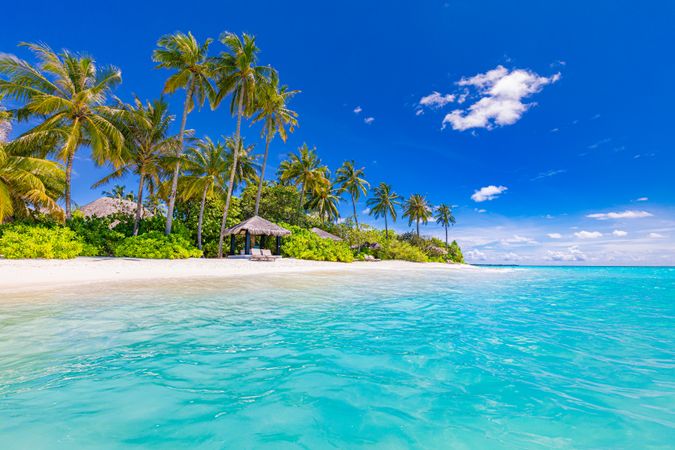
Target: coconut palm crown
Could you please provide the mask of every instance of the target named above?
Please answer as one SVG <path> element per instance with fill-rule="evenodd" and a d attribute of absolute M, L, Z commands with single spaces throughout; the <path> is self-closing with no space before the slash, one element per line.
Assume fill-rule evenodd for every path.
<path fill-rule="evenodd" d="M 359 226 L 356 208 L 356 203 L 360 197 L 361 194 L 366 194 L 370 185 L 365 179 L 364 168 L 357 169 L 353 160 L 349 161 L 345 161 L 341 167 L 336 171 L 336 181 L 340 186 L 341 192 L 348 192 L 351 198 L 353 209 L 353 215 L 356 227 L 358 230 Z"/>
<path fill-rule="evenodd" d="M 451 206 L 443 203 L 436 208 L 435 217 L 436 223 L 444 227 L 445 231 L 445 237 L 446 249 L 450 248 L 449 247 L 448 240 L 448 227 L 453 225 L 457 222 L 453 214 Z"/>
<path fill-rule="evenodd" d="M 385 236 L 388 240 L 388 222 L 387 217 L 390 216 L 395 223 L 397 216 L 396 206 L 400 206 L 399 195 L 393 191 L 391 185 L 381 182 L 374 190 L 374 196 L 367 200 L 367 205 L 370 209 L 369 214 L 373 215 L 375 218 L 384 217 L 385 225 Z"/>
<path fill-rule="evenodd" d="M 417 237 L 420 237 L 420 222 L 427 224 L 429 219 L 432 217 L 432 209 L 425 196 L 418 194 L 413 194 L 404 202 L 403 209 L 404 207 L 403 217 L 407 217 L 409 220 L 409 227 L 414 221 L 416 224 Z"/>

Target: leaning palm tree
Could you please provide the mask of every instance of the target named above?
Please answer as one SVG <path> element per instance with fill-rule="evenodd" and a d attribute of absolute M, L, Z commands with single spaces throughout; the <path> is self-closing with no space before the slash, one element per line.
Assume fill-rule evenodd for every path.
<path fill-rule="evenodd" d="M 55 201 L 63 192 L 65 177 L 62 167 L 57 163 L 43 159 L 11 154 L 4 148 L 11 129 L 9 120 L 10 116 L 6 111 L 0 109 L 0 224 L 8 217 L 27 215 L 29 206 L 47 209 L 52 212 L 61 211 Z"/>
<path fill-rule="evenodd" d="M 121 82 L 121 71 L 114 67 L 99 67 L 91 57 L 76 54 L 66 50 L 56 53 L 46 45 L 21 43 L 33 52 L 39 62 L 34 66 L 25 61 L 6 54 L 0 56 L 0 73 L 8 79 L 0 79 L 0 92 L 23 103 L 22 107 L 15 111 L 18 120 L 38 118 L 40 123 L 24 133 L 11 144 L 14 152 L 25 154 L 39 152 L 43 156 L 48 153 L 55 153 L 59 160 L 65 162 L 65 208 L 66 218 L 71 218 L 71 191 L 73 164 L 77 151 L 84 147 L 90 147 L 94 162 L 101 164 L 108 161 L 117 164 L 123 148 L 124 140 L 122 132 L 113 123 L 123 113 L 120 109 L 105 105 L 112 89 Z"/>
<path fill-rule="evenodd" d="M 360 197 L 361 193 L 366 194 L 368 190 L 369 184 L 364 177 L 364 168 L 356 169 L 353 161 L 345 161 L 341 167 L 336 171 L 336 181 L 340 186 L 341 192 L 348 192 L 350 195 L 353 208 L 353 215 L 356 227 L 358 230 L 359 226 L 356 208 L 356 203 Z"/>
<path fill-rule="evenodd" d="M 298 149 L 298 153 L 291 154 L 288 160 L 282 162 L 278 170 L 278 176 L 282 184 L 291 184 L 297 187 L 301 185 L 300 198 L 300 206 L 304 208 L 306 201 L 305 194 L 320 185 L 325 184 L 328 177 L 328 166 L 322 165 L 315 148 L 309 149 L 306 143 Z"/>
<path fill-rule="evenodd" d="M 187 118 L 188 114 L 194 109 L 195 105 L 202 107 L 206 99 L 215 100 L 215 91 L 211 83 L 214 67 L 213 62 L 208 56 L 208 49 L 213 39 L 207 39 L 201 46 L 191 33 L 185 34 L 181 32 L 164 36 L 157 42 L 158 48 L 154 50 L 152 58 L 154 62 L 158 63 L 157 68 L 167 68 L 177 71 L 165 81 L 163 92 L 169 94 L 184 88 L 186 92 L 179 136 L 179 143 L 168 201 L 168 209 L 166 219 L 165 233 L 169 234 L 172 228 L 173 214 L 177 192 L 177 186 L 180 170 L 181 155 L 183 151 Z"/>
<path fill-rule="evenodd" d="M 445 239 L 446 249 L 449 249 L 448 238 L 448 227 L 454 225 L 456 221 L 452 211 L 452 207 L 442 202 L 436 209 L 435 218 L 437 223 L 443 226 L 445 230 Z"/>
<path fill-rule="evenodd" d="M 229 167 L 228 162 L 228 148 L 221 142 L 214 142 L 207 137 L 197 142 L 195 147 L 189 148 L 186 152 L 184 166 L 186 174 L 181 180 L 183 187 L 181 195 L 185 198 L 192 198 L 199 194 L 201 199 L 197 230 L 197 247 L 202 250 L 202 231 L 204 214 L 207 197 L 215 193 L 221 194 L 226 182 Z"/>
<path fill-rule="evenodd" d="M 310 197 L 308 202 L 308 206 L 317 212 L 322 223 L 325 224 L 325 221 L 332 222 L 339 218 L 339 214 L 338 205 L 340 201 L 340 190 L 337 188 L 329 181 L 328 183 L 322 183 L 310 192 Z"/>
<path fill-rule="evenodd" d="M 385 225 L 385 236 L 388 240 L 388 225 L 387 216 L 390 216 L 395 223 L 397 216 L 396 207 L 400 205 L 399 195 L 393 191 L 391 185 L 381 182 L 374 190 L 374 196 L 367 201 L 367 205 L 370 209 L 369 214 L 373 215 L 376 219 L 380 217 L 384 217 Z"/>
<path fill-rule="evenodd" d="M 279 86 L 279 79 L 276 71 L 271 71 L 269 81 L 261 84 L 260 89 L 260 94 L 258 100 L 258 111 L 251 121 L 256 122 L 262 120 L 263 122 L 262 132 L 265 137 L 265 150 L 257 192 L 254 211 L 254 215 L 258 216 L 260 200 L 270 144 L 277 133 L 285 144 L 287 137 L 286 126 L 291 133 L 297 125 L 297 112 L 290 110 L 287 106 L 287 101 L 300 91 L 289 91 L 287 86 Z"/>
<path fill-rule="evenodd" d="M 235 158 L 235 153 L 237 154 L 236 163 L 233 191 L 243 184 L 250 185 L 248 184 L 258 183 L 259 179 L 260 164 L 258 163 L 259 155 L 254 155 L 252 152 L 256 144 L 246 145 L 243 139 L 239 139 L 239 147 L 236 151 L 236 141 L 232 138 L 228 138 L 225 143 L 226 145 L 226 162 L 229 173 L 231 174 Z"/>
<path fill-rule="evenodd" d="M 215 99 L 215 105 L 219 104 L 225 96 L 232 94 L 230 109 L 232 115 L 236 114 L 237 120 L 234 139 L 237 142 L 241 140 L 241 121 L 244 116 L 249 117 L 254 113 L 257 88 L 269 74 L 271 68 L 257 65 L 257 55 L 259 51 L 255 43 L 255 37 L 244 33 L 241 38 L 232 32 L 224 32 L 219 39 L 226 46 L 228 51 L 221 54 L 217 63 L 217 77 L 218 93 Z M 235 180 L 235 172 L 239 155 L 238 151 L 241 146 L 237 145 L 233 154 L 234 160 L 232 165 L 221 225 L 218 254 L 219 259 L 223 257 L 223 246 L 227 219 Z"/>
<path fill-rule="evenodd" d="M 403 209 L 404 207 L 403 217 L 407 217 L 409 220 L 409 226 L 414 222 L 416 222 L 417 237 L 420 237 L 420 222 L 427 224 L 432 215 L 431 211 L 431 207 L 424 196 L 419 194 L 413 194 L 404 202 Z"/>
<path fill-rule="evenodd" d="M 143 206 L 144 187 L 148 184 L 155 186 L 159 185 L 162 172 L 162 166 L 171 156 L 175 155 L 180 145 L 180 136 L 169 135 L 169 128 L 175 117 L 169 114 L 167 102 L 158 100 L 144 104 L 136 97 L 133 105 L 127 105 L 123 107 L 132 114 L 124 127 L 125 133 L 125 151 L 122 158 L 121 166 L 105 177 L 95 183 L 92 187 L 100 186 L 129 173 L 133 173 L 138 176 L 139 182 L 136 200 L 136 209 L 133 230 L 133 236 L 138 235 Z M 112 197 L 126 198 L 123 192 Z M 130 199 L 134 200 L 133 192 Z"/>

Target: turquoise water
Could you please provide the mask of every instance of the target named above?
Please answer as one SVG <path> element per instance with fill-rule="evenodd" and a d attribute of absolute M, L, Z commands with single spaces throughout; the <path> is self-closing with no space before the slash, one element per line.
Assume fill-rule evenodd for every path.
<path fill-rule="evenodd" d="M 293 275 L 139 286 L 77 288 L 30 296 L 18 296 L 0 301 L 0 449 L 140 448 L 431 448 L 517 448 L 672 448 L 675 441 L 675 268 L 522 268 L 452 272 Z"/>

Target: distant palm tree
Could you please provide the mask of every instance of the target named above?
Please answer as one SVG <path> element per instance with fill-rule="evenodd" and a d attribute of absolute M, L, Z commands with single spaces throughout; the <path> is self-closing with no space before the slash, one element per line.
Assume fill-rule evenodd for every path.
<path fill-rule="evenodd" d="M 419 194 L 413 194 L 404 202 L 403 209 L 404 207 L 403 217 L 408 217 L 410 226 L 414 221 L 416 224 L 417 236 L 420 237 L 420 221 L 427 224 L 432 215 L 431 207 L 424 196 Z"/>
<path fill-rule="evenodd" d="M 102 195 L 106 197 L 115 199 L 124 200 L 134 201 L 135 197 L 133 192 L 126 192 L 126 185 L 118 185 L 120 184 L 114 186 L 110 191 L 106 190 L 101 192 L 101 196 Z M 95 188 L 105 183 L 98 182 L 91 187 Z M 113 178 L 105 177 L 104 179 L 106 182 Z"/>
<path fill-rule="evenodd" d="M 208 49 L 213 39 L 207 39 L 201 46 L 191 33 L 186 34 L 179 32 L 174 34 L 161 37 L 157 43 L 159 48 L 155 49 L 152 57 L 154 62 L 158 63 L 157 68 L 165 68 L 177 71 L 167 79 L 164 86 L 163 93 L 173 93 L 180 89 L 186 89 L 186 94 L 179 136 L 179 142 L 169 197 L 165 231 L 167 235 L 171 232 L 180 169 L 181 155 L 183 151 L 187 117 L 196 105 L 202 107 L 206 99 L 215 100 L 215 92 L 211 82 L 213 74 L 213 62 L 208 56 Z"/>
<path fill-rule="evenodd" d="M 220 142 L 215 143 L 207 137 L 197 142 L 195 147 L 190 148 L 186 151 L 184 167 L 187 174 L 180 180 L 185 187 L 182 191 L 183 198 L 192 198 L 199 192 L 201 199 L 197 231 L 197 247 L 202 250 L 202 236 L 203 218 L 207 196 L 216 192 L 221 195 L 225 185 L 229 171 L 227 146 Z"/>
<path fill-rule="evenodd" d="M 322 223 L 336 221 L 339 217 L 338 205 L 340 201 L 339 190 L 330 182 L 321 184 L 311 191 L 308 203 L 309 207 L 317 212 Z"/>
<path fill-rule="evenodd" d="M 246 145 L 244 141 L 241 137 L 238 141 L 240 145 L 238 151 L 235 150 L 235 140 L 229 137 L 226 141 L 226 164 L 231 175 L 232 169 L 235 159 L 235 152 L 239 156 L 236 158 L 237 164 L 235 172 L 233 191 L 244 183 L 248 184 L 253 183 L 257 183 L 259 179 L 260 164 L 258 163 L 259 155 L 251 154 L 256 144 Z"/>
<path fill-rule="evenodd" d="M 175 157 L 180 147 L 180 136 L 169 135 L 169 128 L 175 117 L 169 114 L 167 102 L 158 100 L 144 104 L 137 97 L 132 104 L 123 107 L 132 114 L 124 125 L 125 135 L 125 151 L 122 157 L 122 165 L 111 173 L 95 183 L 92 187 L 97 187 L 119 178 L 129 173 L 133 173 L 139 177 L 139 182 L 136 200 L 137 204 L 135 214 L 133 232 L 134 236 L 138 234 L 143 207 L 143 201 L 144 187 L 148 184 L 155 186 L 159 185 L 162 167 L 170 157 Z M 133 192 L 128 196 L 123 195 L 124 186 L 121 193 L 115 193 L 116 185 L 112 195 L 104 194 L 112 197 L 125 198 L 134 201 Z"/>
<path fill-rule="evenodd" d="M 374 196 L 367 201 L 367 205 L 370 209 L 369 213 L 375 217 L 375 218 L 384 217 L 385 223 L 385 234 L 387 240 L 388 238 L 388 226 L 387 217 L 389 214 L 395 223 L 397 216 L 396 206 L 400 206 L 399 195 L 393 191 L 391 185 L 381 182 L 374 190 Z"/>
<path fill-rule="evenodd" d="M 316 152 L 316 148 L 309 149 L 306 143 L 298 149 L 298 153 L 294 153 L 290 155 L 288 160 L 282 162 L 278 170 L 278 177 L 283 184 L 291 184 L 296 186 L 301 186 L 300 199 L 300 206 L 304 208 L 306 201 L 306 193 L 317 188 L 320 185 L 324 185 L 329 183 L 327 166 L 323 165 Z"/>
<path fill-rule="evenodd" d="M 287 86 L 279 86 L 279 79 L 276 71 L 271 71 L 269 82 L 262 83 L 260 87 L 260 93 L 258 100 L 258 111 L 251 121 L 256 122 L 262 120 L 263 124 L 262 132 L 265 137 L 265 150 L 257 192 L 254 211 L 254 215 L 258 216 L 260 200 L 267 162 L 270 144 L 275 135 L 278 134 L 285 144 L 287 137 L 286 127 L 288 126 L 290 132 L 294 132 L 294 127 L 297 126 L 297 112 L 290 110 L 287 106 L 287 101 L 300 91 L 289 91 Z"/>
<path fill-rule="evenodd" d="M 360 197 L 361 193 L 367 194 L 369 184 L 364 177 L 364 168 L 356 169 L 353 161 L 345 161 L 341 167 L 336 171 L 336 181 L 340 186 L 340 190 L 343 192 L 348 192 L 351 198 L 353 209 L 353 215 L 356 227 L 358 230 L 359 226 L 356 208 L 356 203 Z"/>
<path fill-rule="evenodd" d="M 448 227 L 454 225 L 456 222 L 455 218 L 452 212 L 452 207 L 446 204 L 442 203 L 436 209 L 435 218 L 437 223 L 445 228 L 445 237 L 446 249 L 449 249 L 448 238 Z"/>
<path fill-rule="evenodd" d="M 112 88 L 121 82 L 121 71 L 114 67 L 99 67 L 91 57 L 76 54 L 66 50 L 57 54 L 46 45 L 21 43 L 32 51 L 38 60 L 36 66 L 7 54 L 0 55 L 0 73 L 8 78 L 0 80 L 0 93 L 25 103 L 15 113 L 19 121 L 35 117 L 40 118 L 40 123 L 24 133 L 11 144 L 14 154 L 55 153 L 58 159 L 65 163 L 65 211 L 67 220 L 71 217 L 71 189 L 73 164 L 76 153 L 82 147 L 90 147 L 95 163 L 102 164 L 107 161 L 116 164 L 122 151 L 124 140 L 122 133 L 112 121 L 122 113 L 119 109 L 105 105 Z"/>
<path fill-rule="evenodd" d="M 218 92 L 214 103 L 218 105 L 225 96 L 232 94 L 232 99 L 230 109 L 232 115 L 236 114 L 237 121 L 234 139 L 236 143 L 241 139 L 241 122 L 244 115 L 249 117 L 254 113 L 257 87 L 269 75 L 271 68 L 257 65 L 257 54 L 259 50 L 255 44 L 255 37 L 244 33 L 242 38 L 233 33 L 226 32 L 221 35 L 220 40 L 226 47 L 228 51 L 221 54 L 218 59 L 217 66 L 217 78 Z M 219 242 L 218 257 L 222 259 L 223 253 L 224 234 L 234 185 L 235 171 L 239 155 L 238 151 L 241 145 L 236 145 L 234 153 L 226 199 L 221 226 L 221 230 Z"/>

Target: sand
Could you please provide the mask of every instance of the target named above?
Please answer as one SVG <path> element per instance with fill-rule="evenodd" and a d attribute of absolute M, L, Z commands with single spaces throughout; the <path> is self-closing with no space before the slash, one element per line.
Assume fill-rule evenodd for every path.
<path fill-rule="evenodd" d="M 220 278 L 283 273 L 338 272 L 352 273 L 356 271 L 382 270 L 397 271 L 442 270 L 446 271 L 465 270 L 480 270 L 474 266 L 433 263 L 414 263 L 401 261 L 355 262 L 350 264 L 301 260 L 284 258 L 271 262 L 255 262 L 239 259 L 221 259 L 153 260 L 126 258 L 81 257 L 70 260 L 8 260 L 0 259 L 0 295 L 15 292 L 43 291 L 48 289 L 96 283 L 122 283 L 135 281 L 166 280 L 176 280 L 194 278 Z"/>

